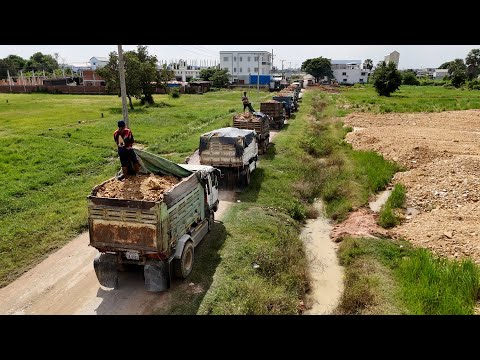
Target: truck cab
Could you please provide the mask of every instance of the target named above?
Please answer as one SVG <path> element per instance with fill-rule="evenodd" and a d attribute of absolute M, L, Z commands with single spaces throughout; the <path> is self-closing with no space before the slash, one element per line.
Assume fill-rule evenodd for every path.
<path fill-rule="evenodd" d="M 205 180 L 206 190 L 206 201 L 210 209 L 217 211 L 218 207 L 219 199 L 219 179 L 221 175 L 220 170 L 208 165 L 184 164 L 177 164 L 179 165 L 187 170 L 194 172 L 198 174 Z"/>

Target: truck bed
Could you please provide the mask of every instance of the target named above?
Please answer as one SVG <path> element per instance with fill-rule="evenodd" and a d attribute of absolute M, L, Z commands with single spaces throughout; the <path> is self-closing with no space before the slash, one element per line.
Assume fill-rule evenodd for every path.
<path fill-rule="evenodd" d="M 90 239 L 90 243 L 93 247 L 107 251 L 120 251 L 135 250 L 143 252 L 161 252 L 168 256 L 170 250 L 170 245 L 174 243 L 196 223 L 205 218 L 205 200 L 203 194 L 203 189 L 195 174 L 192 174 L 165 192 L 163 200 L 157 201 L 130 200 L 111 198 L 104 198 L 96 196 L 97 190 L 103 183 L 95 187 L 89 197 L 88 216 Z"/>

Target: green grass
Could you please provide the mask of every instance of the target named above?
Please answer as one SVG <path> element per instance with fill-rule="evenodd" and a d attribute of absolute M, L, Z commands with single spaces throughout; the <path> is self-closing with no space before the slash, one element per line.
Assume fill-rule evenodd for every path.
<path fill-rule="evenodd" d="M 341 95 L 342 100 L 347 109 L 342 109 L 344 114 L 355 111 L 379 113 L 402 112 L 437 112 L 450 110 L 480 109 L 480 94 L 478 90 L 473 90 L 445 88 L 441 86 L 412 86 L 402 85 L 399 90 L 395 92 L 389 97 L 379 96 L 372 85 L 366 84 L 366 86 L 342 88 Z"/>
<path fill-rule="evenodd" d="M 240 204 L 233 207 L 224 221 L 228 231 L 228 236 L 220 252 L 222 260 L 217 269 L 213 283 L 199 307 L 198 314 L 299 314 L 299 299 L 303 297 L 308 287 L 307 264 L 301 241 L 298 237 L 299 229 L 298 224 L 283 212 L 256 206 L 252 204 Z"/>
<path fill-rule="evenodd" d="M 312 161 L 305 161 L 309 168 L 307 172 L 309 181 L 312 185 L 309 193 L 305 192 L 305 198 L 311 199 L 320 196 L 324 201 L 327 216 L 338 221 L 345 219 L 348 213 L 352 208 L 367 204 L 369 196 L 384 188 L 390 181 L 394 173 L 400 170 L 399 166 L 384 159 L 382 155 L 369 151 L 357 151 L 344 141 L 345 135 L 353 129 L 344 127 L 338 116 L 343 115 L 342 100 L 338 95 L 327 94 L 319 91 L 314 91 L 312 100 L 311 121 L 310 129 L 305 134 L 301 143 L 307 158 L 316 159 Z"/>
<path fill-rule="evenodd" d="M 345 267 L 345 289 L 336 312 L 340 314 L 402 314 L 451 315 L 474 314 L 475 305 L 480 296 L 480 268 L 470 260 L 452 261 L 436 257 L 426 250 L 419 248 L 413 248 L 407 241 L 383 239 L 346 238 L 341 244 L 339 250 L 340 263 Z"/>
<path fill-rule="evenodd" d="M 382 205 L 377 222 L 381 226 L 384 228 L 390 228 L 400 224 L 402 216 L 403 215 L 399 213 L 400 209 L 404 208 L 406 197 L 406 191 L 405 187 L 401 184 L 396 184 L 393 189 L 392 192 L 387 200 L 384 205 Z"/>
<path fill-rule="evenodd" d="M 113 137 L 118 121 L 122 117 L 121 99 L 116 96 L 31 94 L 0 94 L 0 133 L 3 145 L 0 149 L 0 196 L 3 200 L 0 205 L 0 286 L 4 286 L 39 261 L 51 251 L 63 245 L 74 236 L 87 229 L 87 196 L 93 186 L 114 175 L 120 166 Z M 198 147 L 199 135 L 213 129 L 230 125 L 233 112 L 243 110 L 240 91 L 219 91 L 200 95 L 184 95 L 176 99 L 163 95 L 155 95 L 156 106 L 142 107 L 135 101 L 135 111 L 129 111 L 130 124 L 137 143 L 144 145 L 148 151 L 159 154 L 174 161 L 181 162 Z M 264 99 L 270 99 L 272 94 L 265 92 L 251 92 L 250 97 L 255 108 Z"/>

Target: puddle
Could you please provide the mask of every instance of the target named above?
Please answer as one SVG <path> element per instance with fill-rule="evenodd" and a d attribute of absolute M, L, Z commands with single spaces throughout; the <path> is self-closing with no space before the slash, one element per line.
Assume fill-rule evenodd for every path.
<path fill-rule="evenodd" d="M 322 202 L 318 202 L 314 204 L 320 215 L 317 219 L 309 219 L 301 234 L 301 238 L 305 246 L 305 250 L 309 264 L 309 268 L 311 279 L 311 287 L 310 291 L 307 295 L 306 301 L 310 308 L 303 313 L 306 315 L 318 315 L 331 314 L 333 310 L 337 307 L 343 290 L 343 268 L 339 264 L 336 251 L 337 245 L 330 238 L 330 233 L 332 226 L 329 221 L 323 214 L 323 206 Z"/>
<path fill-rule="evenodd" d="M 393 190 L 386 190 L 379 193 L 375 201 L 371 202 L 369 202 L 369 206 L 371 210 L 375 212 L 379 212 L 382 205 L 386 202 L 392 191 Z"/>

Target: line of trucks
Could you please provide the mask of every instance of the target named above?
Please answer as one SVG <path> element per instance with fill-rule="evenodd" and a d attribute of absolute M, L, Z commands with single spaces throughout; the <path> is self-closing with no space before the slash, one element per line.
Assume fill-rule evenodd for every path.
<path fill-rule="evenodd" d="M 186 279 L 193 269 L 195 248 L 212 228 L 219 203 L 219 187 L 232 185 L 243 187 L 250 185 L 251 174 L 257 167 L 258 155 L 266 152 L 269 144 L 270 128 L 282 129 L 285 118 L 298 108 L 300 85 L 294 84 L 275 96 L 272 100 L 261 104 L 261 111 L 253 114 L 238 114 L 233 116 L 233 126 L 214 130 L 201 135 L 199 145 L 200 165 L 184 164 L 177 164 L 156 155 L 138 149 L 134 150 L 141 164 L 139 175 L 173 176 L 178 182 L 163 192 L 161 198 L 154 200 L 141 200 L 101 196 L 101 191 L 107 183 L 119 181 L 113 177 L 94 187 L 88 197 L 88 221 L 90 245 L 99 251 L 94 260 L 94 268 L 98 281 L 102 286 L 113 288 L 118 287 L 118 272 L 130 265 L 143 266 L 146 291 L 159 292 L 169 288 L 173 277 Z"/>

